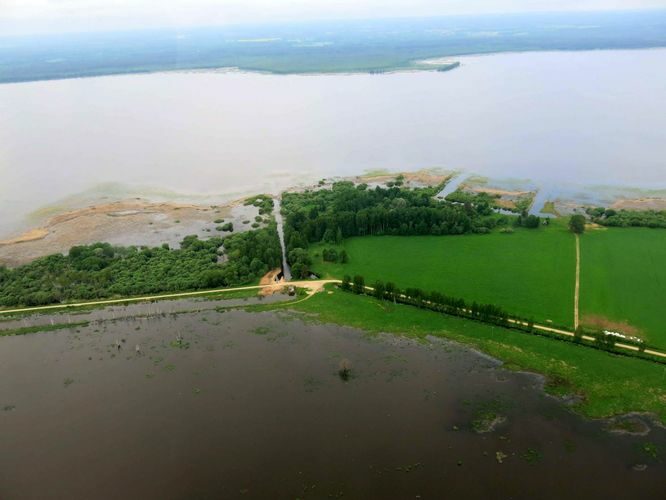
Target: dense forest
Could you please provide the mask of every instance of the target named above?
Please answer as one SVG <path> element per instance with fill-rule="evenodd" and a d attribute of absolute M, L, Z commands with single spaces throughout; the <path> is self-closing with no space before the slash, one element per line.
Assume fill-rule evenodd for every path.
<path fill-rule="evenodd" d="M 408 189 L 395 184 L 387 188 L 378 187 L 371 189 L 365 184 L 355 185 L 351 182 L 336 182 L 330 189 L 284 194 L 282 204 L 285 217 L 285 239 L 292 271 L 296 277 L 307 277 L 309 259 L 304 249 L 314 242 L 340 243 L 344 238 L 369 235 L 454 235 L 470 233 L 488 233 L 496 226 L 510 224 L 510 217 L 496 214 L 487 203 L 468 203 L 460 204 L 436 200 L 434 196 L 442 186 Z"/>
<path fill-rule="evenodd" d="M 29 306 L 42 305 L 78 299 L 89 299 L 202 289 L 247 283 L 265 274 L 269 269 L 281 266 L 281 253 L 275 223 L 271 223 L 267 228 L 231 235 L 223 239 L 218 237 L 200 241 L 196 236 L 188 236 L 183 240 L 179 249 L 169 249 L 168 245 L 155 248 L 117 247 L 104 243 L 72 247 L 67 255 L 57 254 L 45 257 L 15 269 L 0 268 L 0 306 Z"/>
<path fill-rule="evenodd" d="M 592 221 L 601 225 L 613 227 L 637 227 L 666 228 L 666 210 L 656 211 L 657 210 L 636 211 L 607 209 L 600 207 L 595 208 L 590 208 L 586 209 L 587 214 L 591 217 Z"/>

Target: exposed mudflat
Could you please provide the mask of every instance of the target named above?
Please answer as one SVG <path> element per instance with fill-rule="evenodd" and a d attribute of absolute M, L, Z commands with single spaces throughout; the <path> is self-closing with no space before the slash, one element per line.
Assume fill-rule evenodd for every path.
<path fill-rule="evenodd" d="M 233 222 L 235 232 L 250 230 L 259 208 L 238 202 L 220 206 L 210 206 L 165 202 L 152 202 L 142 199 L 132 199 L 98 204 L 68 211 L 52 216 L 40 227 L 31 229 L 15 237 L 0 241 L 0 265 L 17 266 L 43 256 L 58 253 L 66 253 L 72 246 L 102 242 L 125 246 L 158 246 L 165 243 L 176 249 L 185 236 L 195 234 L 202 238 L 230 234 L 216 230 L 223 223 L 215 221 Z"/>

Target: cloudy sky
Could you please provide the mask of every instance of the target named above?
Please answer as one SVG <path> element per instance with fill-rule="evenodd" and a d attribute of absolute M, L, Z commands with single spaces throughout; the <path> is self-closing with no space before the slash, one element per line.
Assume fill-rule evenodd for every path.
<path fill-rule="evenodd" d="M 666 0 L 0 0 L 0 34 L 11 34 L 129 29 L 148 27 L 214 25 L 257 22 L 300 21 L 306 20 L 468 14 L 536 11 L 642 9 L 647 8 L 666 8 Z"/>

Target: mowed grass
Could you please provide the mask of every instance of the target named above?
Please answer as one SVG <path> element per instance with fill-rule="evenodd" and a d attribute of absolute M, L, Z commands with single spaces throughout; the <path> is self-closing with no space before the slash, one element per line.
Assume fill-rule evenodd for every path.
<path fill-rule="evenodd" d="M 305 301 L 288 307 L 312 314 L 317 321 L 347 325 L 371 332 L 393 333 L 422 339 L 429 335 L 444 337 L 469 345 L 504 361 L 509 369 L 533 371 L 547 376 L 546 391 L 556 394 L 577 394 L 583 397 L 576 408 L 585 415 L 598 418 L 635 411 L 653 412 L 666 423 L 666 382 L 664 365 L 629 357 L 616 355 L 568 342 L 524 333 L 398 304 L 382 301 L 337 290 L 329 286 L 330 293 L 320 293 Z"/>
<path fill-rule="evenodd" d="M 311 251 L 314 263 L 313 270 L 321 275 L 339 278 L 346 274 L 364 276 L 369 286 L 376 280 L 391 281 L 401 288 L 417 287 L 427 291 L 437 291 L 472 302 L 488 303 L 501 306 L 510 313 L 542 323 L 550 321 L 555 325 L 573 327 L 575 270 L 575 239 L 561 222 L 550 226 L 532 230 L 517 230 L 512 234 L 494 233 L 485 235 L 441 236 L 399 236 L 361 237 L 344 240 L 343 245 L 349 256 L 348 264 L 334 264 L 323 262 L 321 255 L 322 249 L 331 245 L 316 246 Z"/>
<path fill-rule="evenodd" d="M 649 343 L 661 349 L 666 349 L 666 231 L 662 229 L 636 228 L 609 228 L 588 231 L 581 237 L 581 321 L 585 324 L 594 319 L 606 319 L 610 322 L 608 329 L 624 330 L 631 334 L 632 326 Z"/>

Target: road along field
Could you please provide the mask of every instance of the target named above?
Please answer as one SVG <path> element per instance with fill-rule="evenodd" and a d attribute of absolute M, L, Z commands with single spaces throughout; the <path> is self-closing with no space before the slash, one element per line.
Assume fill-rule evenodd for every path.
<path fill-rule="evenodd" d="M 369 287 L 376 280 L 393 282 L 402 288 L 417 287 L 427 291 L 437 291 L 472 302 L 489 303 L 504 307 L 509 313 L 544 324 L 549 324 L 573 328 L 574 315 L 575 261 L 575 238 L 561 223 L 533 230 L 519 229 L 511 234 L 497 232 L 487 235 L 431 236 L 395 237 L 391 236 L 350 238 L 341 245 L 350 256 L 347 264 L 331 263 L 322 261 L 322 250 L 330 245 L 317 246 L 310 249 L 314 263 L 313 269 L 322 276 L 340 278 L 344 275 L 363 275 Z"/>
<path fill-rule="evenodd" d="M 602 327 L 606 329 L 640 337 L 657 348 L 666 348 L 666 230 L 642 228 L 607 228 L 587 231 L 581 238 L 581 261 L 580 316 L 582 325 Z"/>

